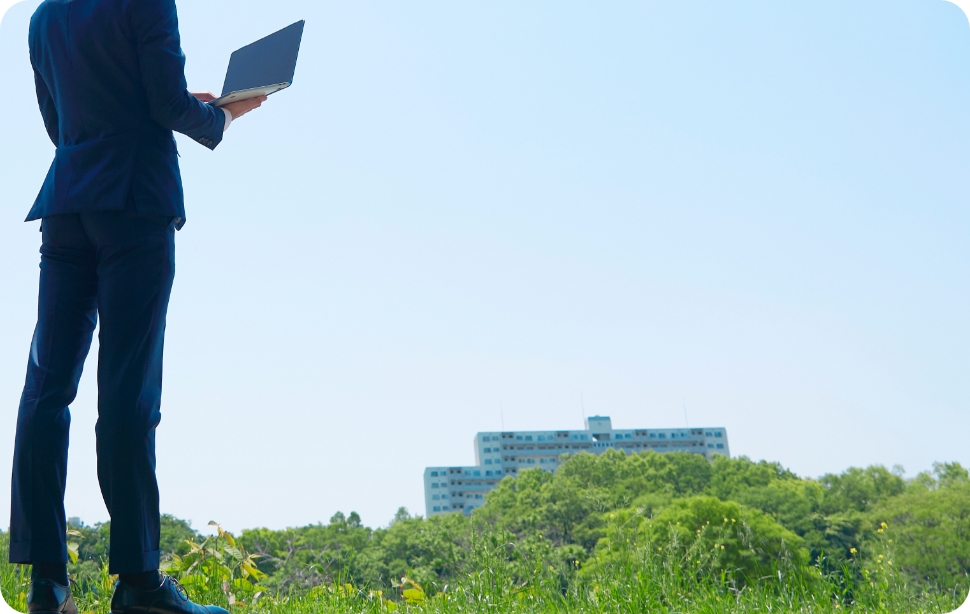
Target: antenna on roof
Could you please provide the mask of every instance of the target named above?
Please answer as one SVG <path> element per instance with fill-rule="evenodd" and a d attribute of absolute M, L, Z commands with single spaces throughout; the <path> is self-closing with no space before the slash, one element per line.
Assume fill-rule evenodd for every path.
<path fill-rule="evenodd" d="M 685 420 L 685 424 L 687 428 L 689 428 L 689 424 L 688 419 L 686 407 L 686 401 L 684 398 L 683 403 L 683 408 Z"/>

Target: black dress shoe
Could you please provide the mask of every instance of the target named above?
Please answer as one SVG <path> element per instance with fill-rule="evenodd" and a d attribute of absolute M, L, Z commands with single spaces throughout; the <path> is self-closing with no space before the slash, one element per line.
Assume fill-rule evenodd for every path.
<path fill-rule="evenodd" d="M 73 600 L 70 586 L 61 585 L 54 581 L 40 579 L 32 582 L 28 593 L 27 602 L 28 613 L 35 614 L 77 614 L 78 610 Z"/>
<path fill-rule="evenodd" d="M 213 605 L 201 606 L 190 601 L 184 588 L 173 578 L 166 575 L 159 587 L 153 590 L 142 590 L 120 582 L 116 582 L 110 608 L 111 614 L 229 614 L 227 610 Z"/>

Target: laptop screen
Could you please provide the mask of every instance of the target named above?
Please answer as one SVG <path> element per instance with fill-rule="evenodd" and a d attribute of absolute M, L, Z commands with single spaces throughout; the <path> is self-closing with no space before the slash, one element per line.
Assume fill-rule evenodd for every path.
<path fill-rule="evenodd" d="M 242 48 L 232 54 L 222 94 L 224 96 L 232 92 L 273 85 L 279 83 L 292 83 L 305 22 L 301 20 L 279 31 Z"/>

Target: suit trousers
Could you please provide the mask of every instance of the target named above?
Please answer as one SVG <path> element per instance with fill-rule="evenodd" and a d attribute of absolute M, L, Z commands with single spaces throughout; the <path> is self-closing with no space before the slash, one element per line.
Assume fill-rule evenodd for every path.
<path fill-rule="evenodd" d="M 158 489 L 155 472 L 155 430 L 161 418 L 162 362 L 166 314 L 174 277 L 174 238 L 176 217 L 140 214 L 130 209 L 55 215 L 43 218 L 38 311 L 38 318 L 31 345 L 25 386 L 19 407 L 13 465 L 10 540 L 10 563 L 67 562 L 64 498 L 68 454 L 70 413 L 96 324 L 100 316 L 98 369 L 97 472 L 102 495 L 111 519 L 109 573 L 133 573 L 158 569 L 160 528 Z"/>

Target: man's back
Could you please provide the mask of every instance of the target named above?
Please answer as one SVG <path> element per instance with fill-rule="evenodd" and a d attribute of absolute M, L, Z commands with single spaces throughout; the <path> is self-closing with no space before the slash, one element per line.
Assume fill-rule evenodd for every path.
<path fill-rule="evenodd" d="M 130 0 L 51 0 L 41 4 L 31 21 L 30 48 L 32 62 L 42 75 L 54 100 L 60 102 L 57 146 L 69 146 L 119 135 L 128 132 L 155 128 L 156 132 L 171 136 L 159 125 L 151 126 L 145 90 L 142 85 L 135 39 L 126 14 Z"/>
<path fill-rule="evenodd" d="M 222 111 L 200 102 L 187 91 L 184 76 L 184 57 L 181 51 L 174 0 L 45 0 L 31 19 L 29 45 L 40 107 L 49 136 L 57 148 L 56 160 L 27 220 L 58 213 L 120 209 L 132 203 L 136 210 L 185 218 L 173 129 L 184 133 L 212 149 L 220 142 L 226 117 Z"/>

